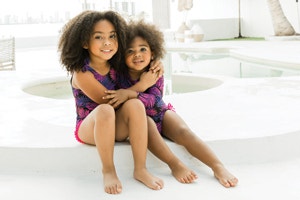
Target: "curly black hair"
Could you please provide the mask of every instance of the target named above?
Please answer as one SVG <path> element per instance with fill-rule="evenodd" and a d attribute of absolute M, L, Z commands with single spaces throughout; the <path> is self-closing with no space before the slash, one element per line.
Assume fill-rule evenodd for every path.
<path fill-rule="evenodd" d="M 127 34 L 126 45 L 126 49 L 127 49 L 134 38 L 138 36 L 142 38 L 147 41 L 153 54 L 153 59 L 155 60 L 162 59 L 164 56 L 166 52 L 164 46 L 164 36 L 163 34 L 158 27 L 153 24 L 149 23 L 144 22 L 146 21 L 141 20 L 139 21 L 131 21 L 128 23 Z"/>
<path fill-rule="evenodd" d="M 76 71 L 81 71 L 84 64 L 85 59 L 89 57 L 88 49 L 83 48 L 84 45 L 88 44 L 90 38 L 92 34 L 95 24 L 101 20 L 107 20 L 112 23 L 115 29 L 118 41 L 118 50 L 114 56 L 108 61 L 113 68 L 119 68 L 120 64 L 125 49 L 126 33 L 127 25 L 125 20 L 117 12 L 111 11 L 100 12 L 98 11 L 84 11 L 73 18 L 64 26 L 62 30 L 62 34 L 59 40 L 58 46 L 58 50 L 60 53 L 60 61 L 64 66 L 68 72 L 72 73 Z"/>

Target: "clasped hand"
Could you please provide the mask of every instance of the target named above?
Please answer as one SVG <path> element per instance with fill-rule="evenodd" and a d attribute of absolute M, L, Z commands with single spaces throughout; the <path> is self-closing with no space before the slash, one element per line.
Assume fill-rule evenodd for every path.
<path fill-rule="evenodd" d="M 108 103 L 108 104 L 112 105 L 115 109 L 117 108 L 126 101 L 133 98 L 136 98 L 138 94 L 137 92 L 145 92 L 143 91 L 139 91 L 131 90 L 129 87 L 128 89 L 108 90 L 104 92 L 107 94 L 107 95 L 102 98 L 105 99 L 109 100 Z M 154 85 L 159 78 L 159 73 L 157 72 L 151 71 L 147 71 L 142 74 L 139 81 L 141 85 L 143 85 L 142 89 L 143 88 L 147 88 L 146 89 Z"/>

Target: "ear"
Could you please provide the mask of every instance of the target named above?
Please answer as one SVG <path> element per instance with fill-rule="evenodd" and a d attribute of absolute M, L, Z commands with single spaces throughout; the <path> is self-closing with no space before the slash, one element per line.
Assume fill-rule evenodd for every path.
<path fill-rule="evenodd" d="M 154 60 L 154 55 L 155 54 L 151 53 L 151 60 Z"/>
<path fill-rule="evenodd" d="M 88 49 L 88 44 L 83 44 L 83 46 L 81 46 L 85 49 Z"/>

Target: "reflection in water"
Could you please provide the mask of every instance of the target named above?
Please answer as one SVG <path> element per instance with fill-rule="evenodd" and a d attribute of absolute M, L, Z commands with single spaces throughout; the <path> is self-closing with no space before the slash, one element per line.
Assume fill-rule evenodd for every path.
<path fill-rule="evenodd" d="M 174 52 L 168 53 L 164 61 L 164 65 L 166 69 L 166 73 L 165 78 L 170 79 L 172 74 L 177 73 L 189 73 L 196 74 L 224 76 L 238 78 L 249 78 L 268 77 L 272 77 L 291 76 L 300 75 L 300 70 L 295 70 L 283 68 L 280 68 L 272 66 L 253 63 L 242 61 L 231 57 L 224 53 L 220 54 L 203 53 L 187 52 Z"/>
<path fill-rule="evenodd" d="M 170 95 L 176 93 L 185 93 L 205 90 L 217 87 L 223 83 L 220 76 L 239 78 L 264 77 L 274 77 L 300 75 L 300 70 L 295 70 L 281 69 L 270 66 L 245 62 L 232 58 L 225 54 L 191 53 L 173 52 L 167 54 L 163 61 L 165 68 L 165 88 L 164 95 Z M 52 80 L 47 82 L 32 84 L 30 86 L 23 88 L 23 91 L 29 94 L 48 98 L 61 99 L 67 99 L 72 98 L 72 94 L 69 80 Z"/>

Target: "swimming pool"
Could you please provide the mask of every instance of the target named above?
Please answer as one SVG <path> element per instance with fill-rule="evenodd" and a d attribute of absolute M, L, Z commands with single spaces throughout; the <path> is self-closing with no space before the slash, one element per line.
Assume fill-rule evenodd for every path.
<path fill-rule="evenodd" d="M 266 78 L 286 76 L 300 76 L 300 71 L 298 70 L 289 69 L 282 67 L 278 67 L 243 61 L 229 56 L 227 53 L 215 53 L 193 52 L 184 51 L 184 52 L 177 51 L 175 52 L 168 52 L 163 61 L 165 68 L 165 95 L 170 95 L 178 93 L 186 93 L 200 91 L 214 88 L 220 86 L 226 79 L 235 78 Z M 42 80 L 29 83 L 22 88 L 24 92 L 29 94 L 48 98 L 61 99 L 65 99 L 72 98 L 72 94 L 69 79 L 65 77 L 53 77 L 52 79 Z"/>
<path fill-rule="evenodd" d="M 300 76 L 300 70 L 292 69 L 288 69 L 284 67 L 267 65 L 268 64 L 262 64 L 240 60 L 232 57 L 225 53 L 208 53 L 186 52 L 172 52 L 167 54 L 166 58 L 164 60 L 164 65 L 169 66 L 167 73 L 170 77 L 171 74 L 185 72 L 183 73 L 200 74 L 213 75 L 237 78 L 248 78 L 271 77 L 294 76 Z"/>
<path fill-rule="evenodd" d="M 210 89 L 220 85 L 224 82 L 215 78 L 205 77 L 189 74 L 173 74 L 171 83 L 170 80 L 166 80 L 165 89 L 165 94 L 168 95 L 175 93 L 185 93 L 198 91 Z M 31 82 L 26 84 L 22 89 L 24 92 L 32 95 L 49 98 L 58 99 L 66 99 L 73 98 L 69 79 L 65 77 L 53 77 L 55 78 L 44 80 Z M 187 79 L 194 81 L 183 81 Z"/>

